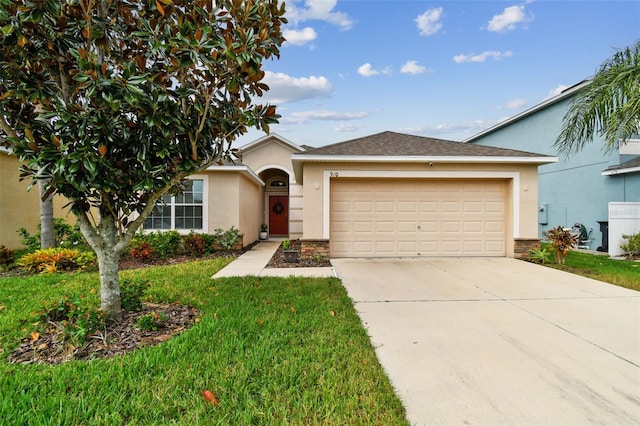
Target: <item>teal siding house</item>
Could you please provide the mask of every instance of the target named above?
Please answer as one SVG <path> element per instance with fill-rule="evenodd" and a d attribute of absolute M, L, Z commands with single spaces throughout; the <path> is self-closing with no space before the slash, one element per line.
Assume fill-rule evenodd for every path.
<path fill-rule="evenodd" d="M 610 203 L 617 203 L 631 212 L 631 225 L 626 225 L 627 233 L 640 231 L 640 217 L 635 218 L 640 201 L 640 139 L 630 139 L 618 149 L 608 152 L 602 139 L 596 137 L 593 142 L 586 145 L 581 152 L 568 156 L 560 156 L 558 162 L 539 166 L 539 231 L 541 236 L 544 231 L 559 225 L 570 228 L 577 224 L 583 224 L 590 236 L 583 246 L 592 250 L 608 251 L 612 255 L 620 254 L 619 246 L 621 235 L 609 240 Z M 534 152 L 554 156 L 559 155 L 553 145 L 562 128 L 562 120 L 574 96 L 591 82 L 585 80 L 555 96 L 467 139 L 462 142 Z"/>

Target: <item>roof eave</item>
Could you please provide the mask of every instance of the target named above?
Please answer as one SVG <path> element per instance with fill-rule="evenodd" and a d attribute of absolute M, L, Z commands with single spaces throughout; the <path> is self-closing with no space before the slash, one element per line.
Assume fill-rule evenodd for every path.
<path fill-rule="evenodd" d="M 626 168 L 607 170 L 602 171 L 601 174 L 604 176 L 611 176 L 615 175 L 632 173 L 636 172 L 640 172 L 640 167 L 629 167 L 631 168 Z"/>
<path fill-rule="evenodd" d="M 558 162 L 558 157 L 548 156 L 523 157 L 521 156 L 376 156 L 326 155 L 316 155 L 294 154 L 292 158 L 293 163 L 306 161 L 313 162 L 355 162 L 359 163 L 374 162 L 415 163 L 435 162 L 438 163 L 511 163 L 546 164 Z"/>
<path fill-rule="evenodd" d="M 245 165 L 224 165 L 220 166 L 214 165 L 207 168 L 206 171 L 217 172 L 238 172 L 244 175 L 248 178 L 253 181 L 260 186 L 265 186 L 265 183 L 252 169 Z"/>

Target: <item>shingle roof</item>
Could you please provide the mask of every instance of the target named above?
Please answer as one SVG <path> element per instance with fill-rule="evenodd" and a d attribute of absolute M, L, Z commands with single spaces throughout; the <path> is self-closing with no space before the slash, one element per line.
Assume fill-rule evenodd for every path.
<path fill-rule="evenodd" d="M 425 157 L 455 157 L 459 156 L 470 157 L 545 157 L 545 155 L 515 150 L 450 141 L 446 140 L 385 131 L 380 133 L 305 151 L 303 156 L 375 156 L 398 157 L 416 156 Z"/>
<path fill-rule="evenodd" d="M 640 156 L 632 159 L 621 164 L 607 168 L 604 172 L 606 174 L 617 174 L 614 172 L 619 172 L 636 171 L 636 169 L 640 168 Z M 634 170 L 628 170 L 632 168 Z"/>

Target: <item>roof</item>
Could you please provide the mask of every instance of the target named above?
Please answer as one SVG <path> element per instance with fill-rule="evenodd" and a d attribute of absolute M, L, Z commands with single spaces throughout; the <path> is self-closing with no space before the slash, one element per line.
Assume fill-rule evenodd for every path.
<path fill-rule="evenodd" d="M 640 172 L 640 156 L 637 157 L 616 166 L 612 166 L 603 171 L 602 174 L 606 176 L 613 175 L 631 173 L 636 172 Z"/>
<path fill-rule="evenodd" d="M 418 163 L 422 162 L 459 163 L 517 163 L 544 164 L 556 162 L 559 158 L 535 153 L 452 141 L 386 131 L 384 132 L 314 149 L 292 155 L 294 170 L 297 179 L 301 178 L 302 162 L 351 162 Z"/>
<path fill-rule="evenodd" d="M 295 155 L 295 157 L 330 156 L 369 157 L 384 157 L 388 160 L 392 157 L 428 157 L 432 158 L 437 157 L 449 158 L 454 157 L 503 157 L 536 158 L 547 157 L 541 154 L 487 146 L 465 144 L 458 142 L 386 131 L 381 133 L 363 137 L 310 150 L 303 153 Z"/>
<path fill-rule="evenodd" d="M 574 95 L 579 91 L 591 83 L 591 80 L 584 80 L 564 90 L 559 94 L 546 100 L 493 126 L 486 129 L 462 141 L 464 143 L 471 143 L 491 133 L 529 116 L 535 113 Z"/>
<path fill-rule="evenodd" d="M 245 153 L 272 139 L 274 139 L 286 146 L 288 146 L 292 151 L 301 152 L 305 150 L 304 148 L 283 137 L 276 133 L 265 134 L 265 135 L 238 148 L 241 153 Z"/>

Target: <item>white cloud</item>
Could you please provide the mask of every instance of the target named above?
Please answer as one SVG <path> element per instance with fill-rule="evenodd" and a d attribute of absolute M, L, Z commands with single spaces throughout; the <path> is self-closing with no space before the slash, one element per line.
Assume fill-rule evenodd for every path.
<path fill-rule="evenodd" d="M 423 66 L 418 64 L 416 60 L 409 60 L 401 67 L 400 71 L 401 73 L 410 74 L 414 75 L 421 74 L 427 71 L 426 67 Z M 432 72 L 434 71 L 430 70 L 428 71 Z"/>
<path fill-rule="evenodd" d="M 312 121 L 347 121 L 366 118 L 369 114 L 365 112 L 341 112 L 322 110 L 316 110 L 314 111 L 310 111 L 294 112 L 283 117 L 282 122 L 285 123 L 290 123 L 303 124 Z"/>
<path fill-rule="evenodd" d="M 527 105 L 527 101 L 523 99 L 516 99 L 508 102 L 504 105 L 498 107 L 497 109 L 519 109 Z"/>
<path fill-rule="evenodd" d="M 419 30 L 419 34 L 423 36 L 427 36 L 432 35 L 436 33 L 442 28 L 442 24 L 441 20 L 443 15 L 443 7 L 438 8 L 430 9 L 419 15 L 415 20 L 417 24 Z"/>
<path fill-rule="evenodd" d="M 331 92 L 332 88 L 331 84 L 327 78 L 322 76 L 314 76 L 297 78 L 281 73 L 277 73 L 266 71 L 264 81 L 271 89 L 262 97 L 269 102 L 277 104 L 300 101 L 302 100 L 328 96 Z"/>
<path fill-rule="evenodd" d="M 556 96 L 560 94 L 560 93 L 565 90 L 570 86 L 568 86 L 560 84 L 559 85 L 555 87 L 555 88 L 548 92 L 547 96 L 545 99 L 545 100 Z"/>
<path fill-rule="evenodd" d="M 485 62 L 489 58 L 496 60 L 500 60 L 504 58 L 512 56 L 514 54 L 510 51 L 501 52 L 499 51 L 486 51 L 478 55 L 474 54 L 461 54 L 453 57 L 453 59 L 456 63 L 477 62 Z"/>
<path fill-rule="evenodd" d="M 317 38 L 317 34 L 315 30 L 310 27 L 306 27 L 303 29 L 283 29 L 283 35 L 285 38 L 287 43 L 300 46 L 310 42 Z"/>
<path fill-rule="evenodd" d="M 399 131 L 414 134 L 424 134 L 428 136 L 452 134 L 454 133 L 475 134 L 489 127 L 496 123 L 483 120 L 475 120 L 471 121 L 458 123 L 445 123 L 434 126 L 419 126 L 406 128 Z"/>
<path fill-rule="evenodd" d="M 337 26 L 344 30 L 352 29 L 354 22 L 346 13 L 333 10 L 337 4 L 337 0 L 306 0 L 303 6 L 298 6 L 296 2 L 287 3 L 287 17 L 289 21 L 295 24 L 310 20 L 318 20 L 327 22 Z"/>
<path fill-rule="evenodd" d="M 342 123 L 336 127 L 335 130 L 337 132 L 353 132 L 358 130 L 362 128 L 363 126 L 358 124 L 350 123 Z"/>
<path fill-rule="evenodd" d="M 501 33 L 513 30 L 517 28 L 518 24 L 522 24 L 533 20 L 525 15 L 525 5 L 518 5 L 507 7 L 503 10 L 502 14 L 496 15 L 489 21 L 488 26 L 489 31 Z"/>
<path fill-rule="evenodd" d="M 370 63 L 366 63 L 358 67 L 357 73 L 365 77 L 370 77 L 375 75 L 384 74 L 388 74 L 392 73 L 390 68 L 386 68 L 379 70 L 373 69 L 372 65 Z"/>

